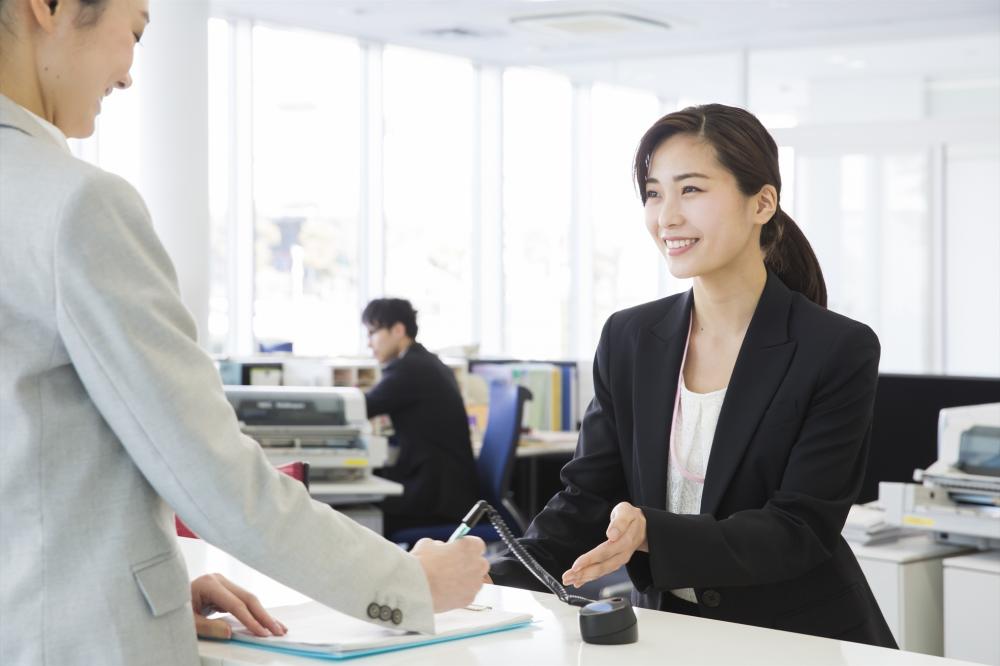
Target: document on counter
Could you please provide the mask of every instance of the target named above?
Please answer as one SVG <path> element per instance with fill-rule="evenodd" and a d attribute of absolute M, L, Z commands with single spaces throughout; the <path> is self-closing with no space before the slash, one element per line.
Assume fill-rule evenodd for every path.
<path fill-rule="evenodd" d="M 232 640 L 250 646 L 289 654 L 334 660 L 345 659 L 427 645 L 513 629 L 528 625 L 533 620 L 530 614 L 498 610 L 485 606 L 473 606 L 435 614 L 436 634 L 423 634 L 379 626 L 342 614 L 316 602 L 268 609 L 270 613 L 288 627 L 286 636 L 256 637 L 231 615 L 222 616 L 233 628 Z"/>

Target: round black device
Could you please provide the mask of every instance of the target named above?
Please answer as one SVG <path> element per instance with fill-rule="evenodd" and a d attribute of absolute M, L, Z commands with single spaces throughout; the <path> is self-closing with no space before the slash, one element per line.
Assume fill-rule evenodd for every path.
<path fill-rule="evenodd" d="M 638 641 L 638 632 L 637 619 L 633 609 L 628 599 L 621 597 L 615 597 L 592 602 L 581 608 L 579 615 L 581 635 L 585 642 L 594 644 L 613 645 L 632 643 Z"/>

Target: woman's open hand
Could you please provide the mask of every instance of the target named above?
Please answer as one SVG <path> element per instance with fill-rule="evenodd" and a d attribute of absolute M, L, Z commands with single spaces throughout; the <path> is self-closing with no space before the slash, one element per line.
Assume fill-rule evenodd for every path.
<path fill-rule="evenodd" d="M 565 572 L 562 577 L 563 584 L 578 587 L 588 582 L 615 571 L 630 560 L 635 551 L 649 552 L 646 534 L 646 520 L 642 510 L 626 502 L 622 502 L 615 506 L 611 513 L 609 526 L 606 532 L 608 540 L 576 559 L 571 569 Z"/>

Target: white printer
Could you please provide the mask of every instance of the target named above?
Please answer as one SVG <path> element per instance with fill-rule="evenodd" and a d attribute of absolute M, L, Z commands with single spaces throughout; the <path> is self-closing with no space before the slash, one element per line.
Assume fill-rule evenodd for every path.
<path fill-rule="evenodd" d="M 385 465 L 388 451 L 386 438 L 374 435 L 366 413 L 364 394 L 357 388 L 256 386 L 234 386 L 224 386 L 226 396 L 236 412 L 242 432 L 257 441 L 273 464 L 278 465 L 296 461 L 309 462 L 311 479 L 332 481 L 361 479 L 371 475 L 372 470 Z"/>
<path fill-rule="evenodd" d="M 970 545 L 983 549 L 1000 548 L 1000 403 L 942 409 L 940 413 L 938 433 L 938 460 L 925 470 L 915 470 L 913 479 L 921 484 L 881 482 L 879 486 L 879 504 L 885 509 L 887 522 L 898 525 L 932 531 L 940 542 Z"/>

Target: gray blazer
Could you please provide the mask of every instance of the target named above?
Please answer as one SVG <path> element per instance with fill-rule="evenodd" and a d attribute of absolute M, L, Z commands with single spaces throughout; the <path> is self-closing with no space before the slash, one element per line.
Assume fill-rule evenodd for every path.
<path fill-rule="evenodd" d="M 301 484 L 275 471 L 254 442 L 242 435 L 211 360 L 197 346 L 194 322 L 180 301 L 173 267 L 152 228 L 147 208 L 128 182 L 74 158 L 21 107 L 0 95 L 0 664 L 196 664 L 197 654 L 187 573 L 175 539 L 172 507 L 195 533 L 269 576 L 351 616 L 397 627 L 367 615 L 372 603 L 402 612 L 401 629 L 433 630 L 432 599 L 418 560 L 327 506 L 311 500 Z"/>

